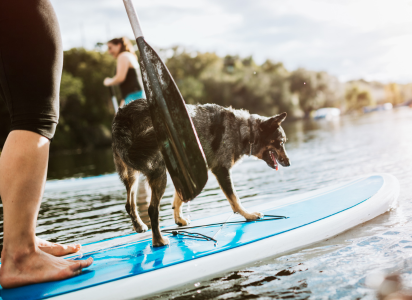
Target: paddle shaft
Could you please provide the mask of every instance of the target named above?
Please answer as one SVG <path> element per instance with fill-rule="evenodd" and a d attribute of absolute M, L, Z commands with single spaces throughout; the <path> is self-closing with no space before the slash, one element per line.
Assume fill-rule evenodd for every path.
<path fill-rule="evenodd" d="M 115 114 L 117 113 L 119 108 L 118 103 L 114 90 L 113 86 L 109 86 L 109 89 L 110 93 L 113 106 L 115 113 Z"/>
<path fill-rule="evenodd" d="M 139 37 L 143 37 L 143 34 L 138 17 L 131 0 L 123 0 L 132 28 L 136 41 Z"/>

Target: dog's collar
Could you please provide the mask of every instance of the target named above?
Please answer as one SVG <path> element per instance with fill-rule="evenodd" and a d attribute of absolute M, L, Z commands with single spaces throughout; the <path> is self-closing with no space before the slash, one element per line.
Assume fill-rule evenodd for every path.
<path fill-rule="evenodd" d="M 248 121 L 250 131 L 250 135 L 249 139 L 250 149 L 249 156 L 251 156 L 253 152 L 253 146 L 255 143 L 255 138 L 252 123 L 252 116 L 251 116 Z"/>

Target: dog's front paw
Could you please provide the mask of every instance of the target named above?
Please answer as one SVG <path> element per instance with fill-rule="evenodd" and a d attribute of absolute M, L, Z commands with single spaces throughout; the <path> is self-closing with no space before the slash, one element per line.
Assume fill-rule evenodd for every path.
<path fill-rule="evenodd" d="M 185 226 L 189 225 L 191 221 L 189 220 L 191 219 L 181 217 L 177 217 L 179 218 L 175 219 L 175 223 L 180 226 Z"/>
<path fill-rule="evenodd" d="M 169 239 L 167 237 L 163 237 L 163 236 L 159 239 L 155 239 L 154 237 L 152 242 L 153 246 L 154 247 L 159 247 L 169 245 L 170 243 Z"/>
<path fill-rule="evenodd" d="M 137 224 L 139 223 L 133 225 L 135 231 L 138 233 L 146 232 L 148 230 L 148 226 L 145 224 Z"/>
<path fill-rule="evenodd" d="M 243 216 L 248 220 L 252 220 L 263 219 L 264 216 L 265 215 L 259 212 L 254 212 L 252 213 L 247 213 L 244 215 Z"/>

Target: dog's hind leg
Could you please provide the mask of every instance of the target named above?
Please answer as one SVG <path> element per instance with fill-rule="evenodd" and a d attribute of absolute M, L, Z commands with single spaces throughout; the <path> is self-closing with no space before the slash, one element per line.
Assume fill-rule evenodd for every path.
<path fill-rule="evenodd" d="M 189 224 L 190 224 L 190 219 L 186 218 L 183 217 L 183 216 L 182 208 L 183 202 L 179 196 L 178 195 L 176 191 L 175 190 L 174 198 L 172 206 L 174 213 L 174 215 L 175 223 L 180 226 L 185 226 Z"/>
<path fill-rule="evenodd" d="M 231 206 L 234 213 L 238 213 L 248 220 L 254 220 L 258 219 L 263 218 L 263 214 L 259 212 L 255 212 L 251 213 L 246 210 L 242 205 L 236 193 L 231 179 L 229 170 L 223 167 L 218 167 L 211 170 L 214 175 L 215 175 L 220 186 Z"/>
<path fill-rule="evenodd" d="M 129 167 L 128 168 L 127 172 L 128 174 L 128 184 L 126 188 L 127 190 L 127 197 L 126 210 L 131 218 L 134 228 L 137 233 L 144 232 L 148 230 L 147 224 L 144 224 L 139 215 L 137 205 L 138 181 L 139 183 L 139 172 Z"/>
<path fill-rule="evenodd" d="M 152 243 L 154 247 L 164 246 L 169 244 L 169 240 L 167 237 L 163 237 L 160 231 L 159 220 L 159 216 L 160 202 L 162 198 L 165 191 L 167 181 L 166 170 L 164 164 L 161 171 L 157 170 L 157 172 L 152 174 L 148 174 L 147 178 L 152 191 L 151 200 L 148 211 L 149 216 L 151 221 L 152 231 Z"/>
<path fill-rule="evenodd" d="M 146 204 L 147 207 L 145 208 L 147 209 L 150 202 L 151 196 L 151 191 L 147 181 L 145 177 L 141 174 L 139 177 L 138 187 L 137 192 L 137 203 L 140 204 Z"/>
<path fill-rule="evenodd" d="M 139 233 L 147 231 L 148 227 L 141 220 L 137 210 L 136 198 L 138 182 L 139 172 L 134 170 L 126 165 L 120 157 L 117 152 L 114 151 L 114 160 L 117 171 L 120 177 L 126 188 L 127 194 L 127 201 L 125 206 L 126 210 L 130 217 L 132 221 L 135 231 Z"/>

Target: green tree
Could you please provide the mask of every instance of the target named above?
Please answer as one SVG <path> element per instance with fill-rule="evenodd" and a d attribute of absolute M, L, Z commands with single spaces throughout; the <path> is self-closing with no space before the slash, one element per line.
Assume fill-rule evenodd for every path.
<path fill-rule="evenodd" d="M 83 89 L 83 83 L 81 79 L 73 76 L 66 71 L 63 71 L 61 80 L 60 93 L 60 114 L 59 123 L 57 127 L 53 145 L 54 148 L 63 149 L 67 149 L 80 147 L 84 147 L 87 143 L 84 143 L 82 136 L 82 129 L 88 125 L 85 121 L 80 118 L 83 114 L 83 107 L 85 102 L 85 98 L 82 91 Z"/>
<path fill-rule="evenodd" d="M 336 77 L 330 75 L 325 72 L 316 72 L 310 71 L 300 68 L 293 72 L 289 78 L 290 82 L 290 89 L 292 93 L 297 93 L 299 97 L 299 103 L 301 108 L 304 112 L 306 117 L 308 117 L 311 111 L 328 106 L 339 106 L 342 97 L 340 94 L 341 85 Z"/>
<path fill-rule="evenodd" d="M 366 90 L 361 90 L 358 86 L 354 85 L 347 89 L 345 94 L 346 106 L 347 111 L 358 111 L 362 109 L 363 107 L 375 105 L 372 98 L 370 92 Z"/>
<path fill-rule="evenodd" d="M 299 103 L 301 108 L 304 112 L 306 117 L 308 117 L 310 112 L 315 109 L 322 107 L 321 99 L 318 94 L 319 90 L 316 73 L 301 68 L 293 72 L 292 73 L 289 79 L 290 81 L 290 88 L 292 93 L 297 93 L 299 97 Z"/>
<path fill-rule="evenodd" d="M 109 54 L 95 51 L 91 51 L 80 48 L 75 48 L 64 52 L 64 62 L 60 94 L 61 108 L 61 114 L 54 141 L 52 144 L 52 150 L 70 148 L 88 148 L 106 146 L 110 145 L 111 138 L 110 133 L 111 123 L 114 113 L 110 100 L 110 95 L 107 87 L 103 87 L 103 81 L 105 77 L 109 77 L 114 75 L 116 62 Z"/>
<path fill-rule="evenodd" d="M 64 70 L 73 76 L 81 79 L 83 83 L 83 87 L 82 91 L 85 98 L 84 108 L 85 112 L 84 116 L 90 124 L 98 124 L 102 123 L 109 127 L 114 113 L 108 109 L 110 102 L 109 92 L 107 87 L 103 86 L 103 82 L 104 78 L 114 76 L 115 72 L 116 61 L 107 53 L 102 53 L 94 51 L 89 51 L 82 48 L 75 48 L 64 52 Z"/>
<path fill-rule="evenodd" d="M 345 96 L 341 83 L 333 76 L 325 72 L 317 72 L 301 69 L 289 72 L 282 63 L 269 60 L 260 65 L 255 62 L 252 56 L 242 58 L 237 55 L 228 55 L 220 58 L 216 53 L 189 51 L 181 47 L 160 50 L 161 57 L 166 57 L 165 61 L 186 102 L 191 104 L 202 103 L 215 103 L 220 105 L 246 109 L 250 112 L 268 116 L 285 111 L 292 117 L 301 117 L 303 112 L 307 117 L 312 110 L 327 106 L 341 107 L 342 101 L 346 101 L 349 110 L 356 110 L 373 102 L 368 91 L 361 91 L 356 87 L 347 90 Z M 103 86 L 104 77 L 111 77 L 115 74 L 116 61 L 107 53 L 102 52 L 104 48 L 102 43 L 97 43 L 94 51 L 81 48 L 75 48 L 64 52 L 64 62 L 60 93 L 60 104 L 61 110 L 60 119 L 55 138 L 52 144 L 52 150 L 100 147 L 111 145 L 110 127 L 114 114 L 108 88 Z M 0 142 L 7 136 L 10 120 L 5 104 L 0 100 Z"/>

